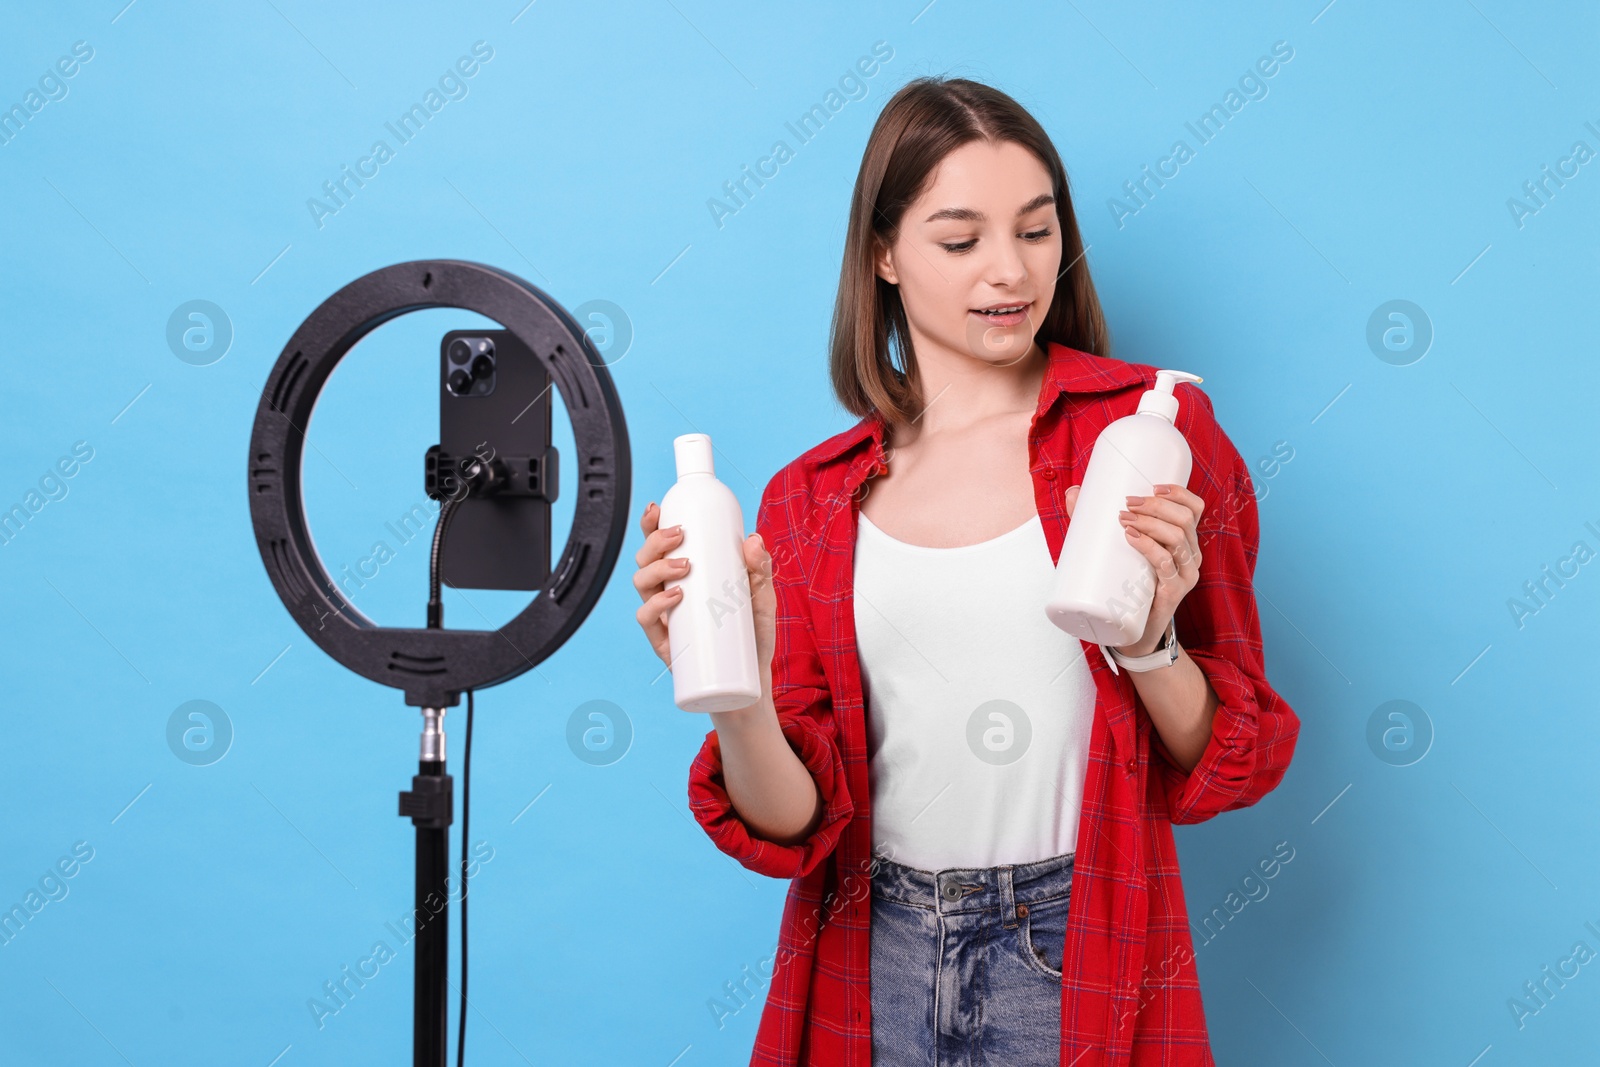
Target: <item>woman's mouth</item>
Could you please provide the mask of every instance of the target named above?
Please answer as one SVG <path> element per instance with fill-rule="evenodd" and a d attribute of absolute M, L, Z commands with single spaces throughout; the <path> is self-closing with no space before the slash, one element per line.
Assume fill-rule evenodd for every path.
<path fill-rule="evenodd" d="M 990 326 L 1007 327 L 1019 324 L 1027 320 L 1027 314 L 1032 302 L 1020 302 L 1012 304 L 997 305 L 986 309 L 972 309 L 970 313 Z"/>

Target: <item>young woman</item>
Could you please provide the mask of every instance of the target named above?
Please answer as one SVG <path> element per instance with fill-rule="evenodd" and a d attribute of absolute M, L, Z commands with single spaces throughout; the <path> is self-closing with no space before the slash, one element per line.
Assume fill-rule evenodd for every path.
<path fill-rule="evenodd" d="M 791 879 L 752 1064 L 1211 1065 L 1211 1058 L 1171 827 L 1254 803 L 1281 780 L 1293 753 L 1299 719 L 1266 681 L 1252 580 L 1259 531 L 1250 474 L 1198 388 L 1181 385 L 1178 424 L 1194 452 L 1189 485 L 1162 485 L 1122 513 L 1126 533 L 1158 578 L 1146 632 L 1131 645 L 1104 650 L 1057 631 L 1042 610 L 1089 452 L 1101 428 L 1134 410 L 1157 368 L 1113 359 L 1058 154 L 1039 124 L 1008 95 L 969 80 L 917 78 L 888 101 L 869 139 L 854 191 L 831 341 L 831 375 L 838 400 L 861 421 L 789 463 L 767 485 L 746 550 L 764 695 L 749 708 L 717 714 L 690 772 L 690 808 L 717 846 L 753 871 Z M 642 517 L 638 619 L 659 656 L 668 660 L 667 621 L 678 600 L 663 584 L 693 564 L 664 558 L 681 533 L 660 528 L 653 502 Z"/>

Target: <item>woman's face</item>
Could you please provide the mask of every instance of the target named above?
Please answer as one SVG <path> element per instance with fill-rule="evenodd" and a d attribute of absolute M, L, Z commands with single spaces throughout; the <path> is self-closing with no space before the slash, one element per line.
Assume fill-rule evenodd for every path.
<path fill-rule="evenodd" d="M 895 244 L 878 252 L 877 275 L 897 286 L 916 345 L 930 344 L 995 365 L 1011 364 L 1030 355 L 1036 333 L 1048 312 L 1061 266 L 1062 243 L 1049 172 L 1031 152 L 1016 143 L 979 141 L 968 143 L 946 156 L 934 171 L 926 190 L 905 212 Z"/>

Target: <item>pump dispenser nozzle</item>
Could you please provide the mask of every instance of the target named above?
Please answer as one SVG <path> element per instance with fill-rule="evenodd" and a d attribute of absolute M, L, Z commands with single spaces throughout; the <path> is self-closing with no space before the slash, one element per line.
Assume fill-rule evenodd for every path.
<path fill-rule="evenodd" d="M 1141 398 L 1136 411 L 1142 414 L 1146 412 L 1161 416 L 1170 422 L 1174 422 L 1178 407 L 1178 401 L 1173 392 L 1176 384 L 1182 381 L 1198 383 L 1203 380 L 1200 376 L 1179 370 L 1169 369 L 1157 370 L 1155 387 L 1145 392 Z"/>

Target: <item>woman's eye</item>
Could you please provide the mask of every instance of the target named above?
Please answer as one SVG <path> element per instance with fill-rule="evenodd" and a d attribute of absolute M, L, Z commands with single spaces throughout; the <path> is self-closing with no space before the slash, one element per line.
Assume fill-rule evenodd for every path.
<path fill-rule="evenodd" d="M 940 243 L 941 247 L 946 251 L 953 254 L 959 254 L 969 250 L 977 243 L 974 238 L 963 242 L 955 243 Z M 1053 232 L 1048 228 L 1027 232 L 1020 236 L 1032 242 L 1037 242 L 1049 237 Z"/>

